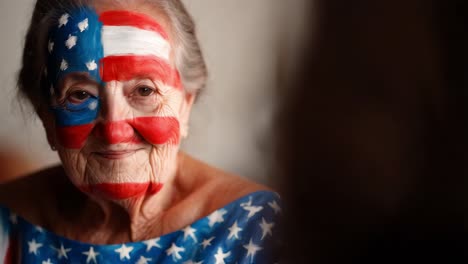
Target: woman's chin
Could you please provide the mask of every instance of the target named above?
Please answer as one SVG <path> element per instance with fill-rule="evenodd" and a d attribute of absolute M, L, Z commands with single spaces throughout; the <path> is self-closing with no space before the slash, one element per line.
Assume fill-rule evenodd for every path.
<path fill-rule="evenodd" d="M 92 195 L 110 200 L 122 200 L 139 198 L 144 196 L 148 196 L 154 195 L 160 191 L 163 185 L 160 183 L 147 182 L 145 183 L 106 183 L 92 184 L 84 186 L 80 186 L 80 188 L 83 192 L 92 194 Z"/>

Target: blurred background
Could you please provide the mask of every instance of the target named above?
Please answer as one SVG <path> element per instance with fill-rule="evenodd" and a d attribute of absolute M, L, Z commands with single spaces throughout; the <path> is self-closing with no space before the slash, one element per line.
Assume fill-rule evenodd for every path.
<path fill-rule="evenodd" d="M 294 0 L 282 1 L 260 0 L 184 0 L 194 17 L 210 74 L 208 86 L 199 99 L 192 114 L 189 137 L 182 148 L 196 157 L 221 168 L 279 188 L 282 193 L 288 211 L 285 224 L 286 256 L 293 263 L 467 263 L 462 260 L 466 250 L 466 184 L 466 103 L 468 88 L 468 54 L 466 1 L 420 0 Z M 2 40 L 0 78 L 3 94 L 0 98 L 1 115 L 0 144 L 8 175 L 16 175 L 56 163 L 58 158 L 49 148 L 40 124 L 29 109 L 21 109 L 15 97 L 15 81 L 25 29 L 33 4 L 32 0 L 0 2 Z"/>
<path fill-rule="evenodd" d="M 192 112 L 189 137 L 183 144 L 183 149 L 201 160 L 229 171 L 271 185 L 272 131 L 272 116 L 275 105 L 275 88 L 278 84 L 278 52 L 280 45 L 294 53 L 303 28 L 303 20 L 307 10 L 303 8 L 307 0 L 296 0 L 285 3 L 278 1 L 274 4 L 269 0 L 222 0 L 183 0 L 198 26 L 198 35 L 209 69 L 209 83 Z M 57 163 L 58 159 L 56 153 L 50 150 L 41 124 L 31 110 L 18 102 L 16 95 L 15 80 L 20 64 L 23 39 L 35 0 L 0 1 L 0 34 L 2 38 L 0 53 L 0 82 L 3 96 L 0 97 L 0 158 L 7 160 L 24 160 L 21 166 L 8 162 L 9 166 L 8 173 L 0 176 L 5 179 L 13 175 L 22 174 Z M 280 37 L 287 41 L 279 42 Z"/>

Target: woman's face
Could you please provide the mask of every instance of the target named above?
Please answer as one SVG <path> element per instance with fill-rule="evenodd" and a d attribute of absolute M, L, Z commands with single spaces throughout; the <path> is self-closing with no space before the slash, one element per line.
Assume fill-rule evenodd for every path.
<path fill-rule="evenodd" d="M 164 18 L 156 16 L 156 12 L 120 10 L 103 11 L 90 8 L 79 8 L 63 14 L 49 33 L 47 76 L 50 83 L 51 105 L 55 127 L 47 127 L 49 140 L 56 146 L 68 176 L 75 185 L 82 190 L 107 199 L 118 200 L 133 198 L 156 193 L 175 173 L 180 136 L 185 134 L 193 96 L 184 92 L 173 58 L 173 44 Z"/>

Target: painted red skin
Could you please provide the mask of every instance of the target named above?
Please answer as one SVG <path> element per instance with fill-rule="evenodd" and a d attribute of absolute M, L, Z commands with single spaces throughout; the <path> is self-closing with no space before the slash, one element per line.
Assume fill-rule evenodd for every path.
<path fill-rule="evenodd" d="M 147 30 L 154 31 L 158 32 L 162 37 L 168 40 L 168 35 L 163 29 L 160 24 L 157 23 L 154 19 L 149 16 L 142 14 L 128 11 L 120 10 L 115 11 L 110 11 L 104 12 L 100 14 L 99 19 L 104 25 L 108 26 L 112 26 L 116 25 L 121 26 L 123 25 L 137 27 L 141 29 Z"/>
<path fill-rule="evenodd" d="M 95 136 L 104 140 L 107 144 L 130 143 L 139 143 L 141 142 L 135 132 L 136 131 L 148 142 L 155 145 L 170 144 L 178 144 L 180 137 L 179 121 L 174 117 L 159 117 L 150 116 L 146 117 L 140 117 L 132 119 L 112 122 L 65 127 L 57 127 L 57 135 L 60 143 L 63 147 L 71 149 L 79 149 L 83 147 L 89 135 L 93 132 Z"/>
<path fill-rule="evenodd" d="M 148 182 L 146 183 L 106 183 L 94 184 L 80 187 L 81 191 L 88 193 L 92 193 L 113 200 L 122 200 L 132 198 L 137 198 L 146 195 L 153 195 L 157 193 L 163 188 L 163 184 L 158 183 Z"/>
<path fill-rule="evenodd" d="M 100 75 L 103 82 L 109 82 L 114 80 L 123 81 L 131 80 L 138 76 L 148 77 L 153 80 L 158 80 L 167 85 L 179 90 L 181 90 L 182 86 L 179 73 L 164 60 L 154 56 L 109 56 L 100 60 Z"/>

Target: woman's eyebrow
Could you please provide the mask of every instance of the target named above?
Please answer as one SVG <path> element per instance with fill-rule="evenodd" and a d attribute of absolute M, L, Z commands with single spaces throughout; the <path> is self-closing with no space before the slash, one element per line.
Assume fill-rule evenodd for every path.
<path fill-rule="evenodd" d="M 87 73 L 71 73 L 69 74 L 63 78 L 62 84 L 68 83 L 71 82 L 87 82 L 98 83 Z"/>

